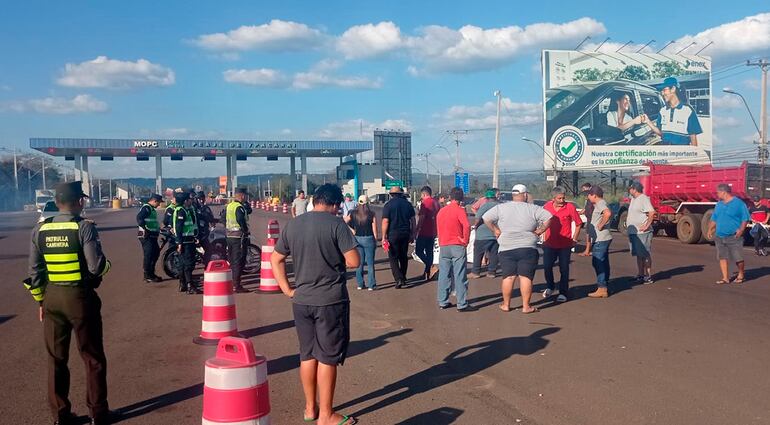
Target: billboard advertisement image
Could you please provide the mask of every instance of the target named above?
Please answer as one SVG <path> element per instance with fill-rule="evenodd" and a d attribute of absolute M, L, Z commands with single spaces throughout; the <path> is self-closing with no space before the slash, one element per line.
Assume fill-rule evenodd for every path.
<path fill-rule="evenodd" d="M 710 59 L 702 56 L 644 53 L 609 53 L 547 50 L 543 52 L 545 169 L 572 170 L 610 170 L 643 168 L 644 162 L 691 165 L 710 163 L 712 146 Z"/>

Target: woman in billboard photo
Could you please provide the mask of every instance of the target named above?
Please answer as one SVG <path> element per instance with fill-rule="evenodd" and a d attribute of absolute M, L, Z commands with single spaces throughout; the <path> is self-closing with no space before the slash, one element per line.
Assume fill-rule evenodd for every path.
<path fill-rule="evenodd" d="M 613 105 L 606 114 L 607 126 L 615 127 L 622 131 L 632 128 L 633 126 L 642 124 L 642 114 L 634 118 L 631 112 L 630 107 L 631 102 L 628 94 L 623 92 L 615 92 L 612 97 Z"/>

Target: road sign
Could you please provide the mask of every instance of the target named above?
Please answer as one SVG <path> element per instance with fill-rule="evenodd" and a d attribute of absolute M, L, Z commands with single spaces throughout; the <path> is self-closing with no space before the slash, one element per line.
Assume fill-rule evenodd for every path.
<path fill-rule="evenodd" d="M 469 194 L 469 173 L 463 173 L 455 172 L 455 186 L 461 188 L 465 194 Z"/>
<path fill-rule="evenodd" d="M 393 187 L 399 187 L 403 188 L 404 184 L 402 180 L 385 180 L 385 181 L 384 185 L 386 189 L 389 189 Z"/>

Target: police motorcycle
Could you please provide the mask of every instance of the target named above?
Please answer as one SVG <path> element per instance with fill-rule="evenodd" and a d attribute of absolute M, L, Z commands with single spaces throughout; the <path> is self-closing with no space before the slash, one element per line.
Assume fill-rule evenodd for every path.
<path fill-rule="evenodd" d="M 201 243 L 196 238 L 196 264 L 200 264 L 205 268 L 210 261 L 227 259 L 227 245 L 226 232 L 223 226 L 222 227 L 214 225 L 208 237 L 208 243 L 209 249 L 205 251 Z M 172 279 L 178 279 L 179 254 L 176 241 L 169 228 L 161 228 L 159 239 L 161 244 L 160 247 L 162 253 L 162 262 L 164 271 L 167 276 Z M 261 249 L 256 245 L 249 241 L 246 263 L 244 269 L 244 274 L 254 274 L 259 273 L 261 266 Z M 166 248 L 165 252 L 162 251 Z"/>

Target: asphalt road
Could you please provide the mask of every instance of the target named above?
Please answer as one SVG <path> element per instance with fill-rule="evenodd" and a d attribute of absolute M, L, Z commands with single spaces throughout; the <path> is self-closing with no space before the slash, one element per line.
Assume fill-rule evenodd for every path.
<path fill-rule="evenodd" d="M 613 276 L 610 299 L 585 299 L 594 277 L 589 258 L 573 257 L 574 300 L 558 306 L 536 297 L 542 312 L 532 315 L 500 312 L 499 280 L 483 279 L 471 281 L 470 299 L 481 310 L 466 314 L 437 308 L 435 282 L 396 291 L 381 251 L 377 269 L 378 292 L 356 291 L 350 279 L 352 339 L 348 361 L 340 370 L 335 402 L 343 413 L 359 415 L 360 423 L 377 424 L 770 424 L 770 372 L 767 367 L 770 350 L 770 261 L 746 250 L 749 281 L 743 285 L 715 286 L 718 273 L 713 246 L 685 246 L 666 238 L 655 239 L 653 249 L 658 280 L 650 286 L 630 286 L 636 268 L 620 235 L 616 234 L 611 256 Z M 93 210 L 88 215 L 98 223 L 104 248 L 114 267 L 98 292 L 102 298 L 111 408 L 121 410 L 125 424 L 200 424 L 204 360 L 214 355 L 214 348 L 194 345 L 190 340 L 200 332 L 201 297 L 177 293 L 175 280 L 152 285 L 141 282 L 140 247 L 135 237 L 134 210 Z M 4 344 L 0 356 L 0 424 L 50 424 L 47 405 L 45 354 L 36 305 L 20 283 L 26 275 L 29 231 L 36 218 L 28 213 L 0 214 L 0 269 L 5 273 L 0 300 L 0 335 Z M 281 295 L 237 294 L 238 327 L 269 360 L 269 384 L 273 424 L 301 423 L 303 403 L 298 376 L 297 343 L 288 299 Z M 71 396 L 76 413 L 86 414 L 83 366 L 73 346 Z M 253 234 L 262 239 L 268 216 L 285 221 L 285 215 L 259 212 L 252 216 Z M 418 275 L 421 264 L 410 263 L 410 276 Z M 543 278 L 540 270 L 535 280 L 541 290 Z"/>

